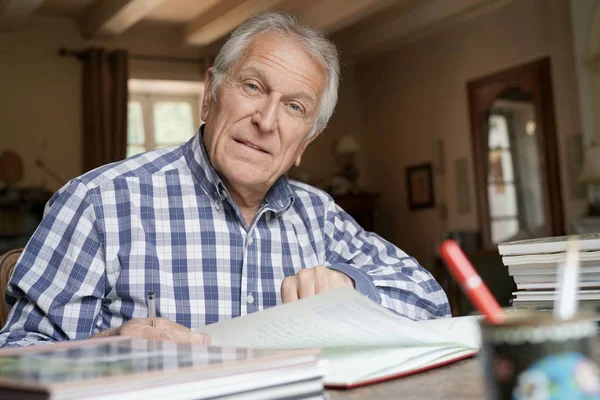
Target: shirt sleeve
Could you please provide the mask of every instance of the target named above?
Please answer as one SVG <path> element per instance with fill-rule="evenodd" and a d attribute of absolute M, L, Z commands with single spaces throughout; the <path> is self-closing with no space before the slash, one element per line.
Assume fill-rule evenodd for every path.
<path fill-rule="evenodd" d="M 414 259 L 392 244 L 376 234 L 363 230 L 348 214 L 332 201 L 327 204 L 325 218 L 326 252 L 327 267 L 344 273 L 354 280 L 356 289 L 371 299 L 400 314 L 414 320 L 437 318 L 451 316 L 446 294 L 430 273 Z"/>
<path fill-rule="evenodd" d="M 10 308 L 7 322 L 0 332 L 0 347 L 25 346 L 88 337 L 93 334 L 105 287 L 105 266 L 103 245 L 91 195 L 86 186 L 78 180 L 72 180 L 50 199 L 46 207 L 44 218 L 25 248 L 15 267 L 7 289 L 6 299 Z"/>

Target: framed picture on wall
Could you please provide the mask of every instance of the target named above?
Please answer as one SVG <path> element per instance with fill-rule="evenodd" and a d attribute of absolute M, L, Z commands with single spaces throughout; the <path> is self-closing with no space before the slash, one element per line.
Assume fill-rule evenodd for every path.
<path fill-rule="evenodd" d="M 430 163 L 421 164 L 410 166 L 406 168 L 406 175 L 407 189 L 409 209 L 412 210 L 424 209 L 434 207 L 435 204 L 432 171 L 432 164 Z"/>

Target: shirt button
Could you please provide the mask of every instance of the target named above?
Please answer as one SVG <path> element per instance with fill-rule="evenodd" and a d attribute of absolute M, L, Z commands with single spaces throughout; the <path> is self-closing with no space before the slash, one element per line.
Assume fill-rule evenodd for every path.
<path fill-rule="evenodd" d="M 250 246 L 253 242 L 253 238 L 251 235 L 248 239 L 248 243 Z"/>
<path fill-rule="evenodd" d="M 254 300 L 254 298 L 252 294 L 249 294 L 247 297 L 247 303 L 249 304 L 253 304 Z"/>

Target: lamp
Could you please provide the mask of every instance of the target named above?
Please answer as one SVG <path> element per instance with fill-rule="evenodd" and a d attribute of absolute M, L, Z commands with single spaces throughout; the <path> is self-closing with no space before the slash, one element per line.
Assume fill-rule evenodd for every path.
<path fill-rule="evenodd" d="M 582 183 L 587 184 L 588 198 L 589 205 L 588 206 L 588 215 L 592 216 L 596 216 L 600 215 L 600 147 L 595 145 L 586 149 L 585 153 L 583 170 L 578 180 Z"/>
<path fill-rule="evenodd" d="M 354 156 L 360 149 L 360 144 L 354 136 L 346 135 L 339 138 L 335 143 L 333 150 L 337 157 L 343 165 L 341 175 L 345 177 L 350 183 L 352 191 L 356 193 L 359 192 L 357 179 L 359 175 L 359 171 L 356 166 Z"/>
<path fill-rule="evenodd" d="M 360 145 L 354 136 L 347 135 L 340 137 L 336 143 L 334 150 L 336 154 L 352 154 L 358 152 L 360 149 Z"/>

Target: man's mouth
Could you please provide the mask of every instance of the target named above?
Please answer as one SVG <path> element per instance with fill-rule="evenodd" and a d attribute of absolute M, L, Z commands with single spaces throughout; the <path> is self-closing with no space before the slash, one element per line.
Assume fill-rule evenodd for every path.
<path fill-rule="evenodd" d="M 264 153 L 269 153 L 260 147 L 248 141 L 233 139 L 238 143 L 244 145 L 253 149 L 256 150 L 260 151 Z"/>

